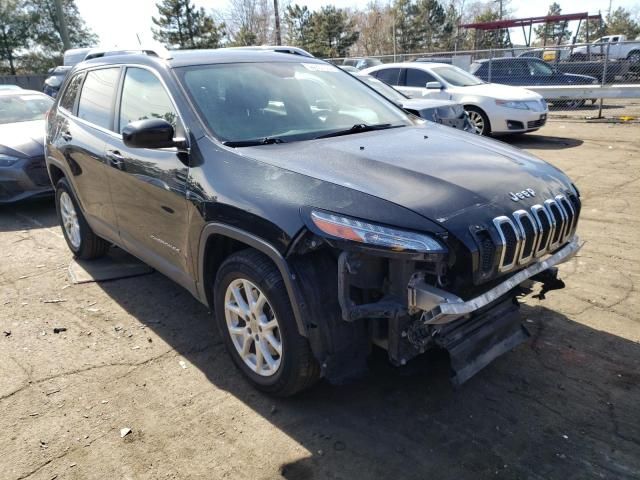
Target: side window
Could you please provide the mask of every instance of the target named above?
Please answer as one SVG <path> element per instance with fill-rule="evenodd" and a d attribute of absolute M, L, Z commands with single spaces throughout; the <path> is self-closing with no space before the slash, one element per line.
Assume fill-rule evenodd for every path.
<path fill-rule="evenodd" d="M 380 80 L 390 85 L 395 85 L 395 86 L 399 85 L 399 78 L 401 69 L 397 68 L 391 68 L 387 69 L 379 70 L 376 73 L 376 77 Z"/>
<path fill-rule="evenodd" d="M 405 85 L 409 87 L 425 87 L 427 82 L 436 81 L 434 77 L 425 71 L 413 68 L 407 68 L 406 77 L 406 81 Z"/>
<path fill-rule="evenodd" d="M 177 120 L 177 114 L 164 87 L 160 81 L 154 74 L 147 70 L 139 68 L 127 68 L 121 97 L 119 123 L 119 133 L 130 123 L 139 120 L 154 118 L 163 118 L 176 128 Z"/>
<path fill-rule="evenodd" d="M 78 117 L 103 128 L 111 129 L 111 112 L 112 106 L 120 71 L 120 68 L 106 68 L 88 72 L 81 93 L 78 108 Z"/>
<path fill-rule="evenodd" d="M 69 112 L 73 112 L 75 102 L 84 76 L 83 72 L 74 76 L 70 81 L 61 99 L 60 98 L 59 106 L 69 111 Z"/>

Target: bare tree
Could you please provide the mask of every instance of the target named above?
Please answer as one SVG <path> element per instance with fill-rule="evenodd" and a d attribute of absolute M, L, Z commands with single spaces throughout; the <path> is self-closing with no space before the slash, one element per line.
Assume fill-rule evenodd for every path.
<path fill-rule="evenodd" d="M 272 34 L 274 30 L 273 19 L 273 6 L 270 0 L 230 0 L 229 5 L 228 17 L 229 33 L 231 43 L 238 46 L 267 44 L 272 43 Z"/>

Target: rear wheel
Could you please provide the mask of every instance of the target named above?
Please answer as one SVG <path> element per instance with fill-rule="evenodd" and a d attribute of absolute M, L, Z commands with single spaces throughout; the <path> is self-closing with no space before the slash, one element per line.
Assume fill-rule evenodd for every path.
<path fill-rule="evenodd" d="M 467 112 L 469 121 L 471 126 L 470 132 L 480 135 L 489 135 L 491 131 L 490 124 L 489 120 L 484 111 L 476 107 L 470 106 L 465 106 L 465 111 Z"/>
<path fill-rule="evenodd" d="M 214 286 L 214 301 L 216 321 L 227 348 L 235 364 L 257 389 L 279 396 L 290 396 L 313 385 L 319 377 L 319 367 L 312 353 L 307 339 L 299 334 L 285 285 L 279 271 L 267 256 L 253 250 L 244 250 L 231 255 L 219 269 Z"/>
<path fill-rule="evenodd" d="M 65 240 L 69 248 L 73 253 L 75 257 L 86 260 L 98 258 L 104 255 L 109 250 L 109 243 L 99 237 L 92 231 L 80 209 L 76 199 L 66 179 L 62 177 L 56 185 L 56 208 L 59 222 L 61 226 Z"/>

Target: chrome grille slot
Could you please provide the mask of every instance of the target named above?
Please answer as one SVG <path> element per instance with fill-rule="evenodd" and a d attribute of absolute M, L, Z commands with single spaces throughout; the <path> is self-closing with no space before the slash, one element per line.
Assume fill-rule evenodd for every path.
<path fill-rule="evenodd" d="M 518 262 L 520 265 L 528 262 L 532 259 L 537 248 L 539 238 L 537 226 L 532 217 L 526 210 L 516 210 L 513 215 L 522 237 L 522 242 Z"/>
<path fill-rule="evenodd" d="M 541 204 L 536 204 L 530 208 L 537 223 L 539 234 L 538 244 L 535 252 L 535 256 L 538 257 L 542 256 L 547 251 L 550 240 L 553 234 L 554 225 L 546 209 Z"/>
<path fill-rule="evenodd" d="M 554 251 L 569 240 L 575 234 L 580 210 L 580 202 L 576 195 L 571 192 L 566 195 L 560 194 L 551 199 L 546 200 L 541 204 L 536 204 L 527 209 L 520 209 L 513 212 L 511 216 L 500 216 L 493 219 L 499 238 L 496 251 L 498 271 L 503 272 L 513 269 L 517 265 L 524 265 L 537 258 Z M 483 272 L 489 262 L 483 257 L 482 262 Z M 485 248 L 482 253 L 487 253 Z"/>
<path fill-rule="evenodd" d="M 550 243 L 548 249 L 552 250 L 559 246 L 564 236 L 564 229 L 566 221 L 563 209 L 560 208 L 555 200 L 549 199 L 544 202 L 544 205 L 547 211 L 552 218 L 555 225 L 555 229 L 551 237 Z"/>
<path fill-rule="evenodd" d="M 517 262 L 521 244 L 521 236 L 519 231 L 511 219 L 505 216 L 495 217 L 493 221 L 499 234 L 500 240 L 499 250 L 500 260 L 498 267 L 500 271 L 508 270 L 514 267 Z"/>
<path fill-rule="evenodd" d="M 567 220 L 563 240 L 563 242 L 569 239 L 572 234 L 574 230 L 574 223 L 576 218 L 575 213 L 573 206 L 569 200 L 563 195 L 557 195 L 555 198 L 556 202 L 563 208 L 566 215 Z"/>

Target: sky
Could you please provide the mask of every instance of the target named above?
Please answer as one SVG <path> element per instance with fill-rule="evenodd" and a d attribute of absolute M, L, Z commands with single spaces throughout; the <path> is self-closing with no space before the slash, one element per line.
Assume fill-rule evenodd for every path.
<path fill-rule="evenodd" d="M 140 37 L 144 45 L 152 42 L 151 25 L 151 16 L 157 15 L 156 0 L 110 0 L 106 2 L 94 0 L 76 0 L 77 5 L 85 21 L 92 30 L 99 35 L 101 47 L 129 47 L 138 45 L 136 35 Z M 556 0 L 561 5 L 563 13 L 577 13 L 588 11 L 591 15 L 600 12 L 606 13 L 609 7 L 609 0 Z M 524 17 L 545 15 L 549 5 L 553 1 L 512 0 L 511 5 L 514 17 Z M 307 5 L 309 9 L 314 10 L 324 5 L 334 5 L 339 8 L 350 7 L 364 8 L 370 0 L 310 0 L 306 1 L 298 0 L 299 5 Z M 194 0 L 195 4 L 208 10 L 213 9 L 224 14 L 228 7 L 227 0 Z M 640 0 L 611 0 L 613 9 L 621 7 L 640 13 Z M 515 30 L 511 39 L 516 43 L 522 41 Z"/>

